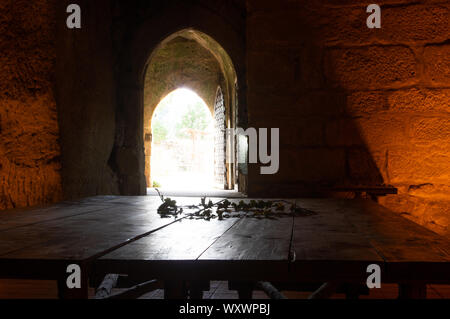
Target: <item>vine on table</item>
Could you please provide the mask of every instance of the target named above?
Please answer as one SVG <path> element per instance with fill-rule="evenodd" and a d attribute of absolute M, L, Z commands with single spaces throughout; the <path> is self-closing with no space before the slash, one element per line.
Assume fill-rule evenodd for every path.
<path fill-rule="evenodd" d="M 248 203 L 241 199 L 238 203 L 231 202 L 227 199 L 222 200 L 214 204 L 211 199 L 208 202 L 206 196 L 201 198 L 200 204 L 196 205 L 182 206 L 178 206 L 175 200 L 170 198 L 166 198 L 156 189 L 162 201 L 157 211 L 162 218 L 172 217 L 177 218 L 183 213 L 183 208 L 185 208 L 196 211 L 184 214 L 190 219 L 203 219 L 208 221 L 216 218 L 220 220 L 228 218 L 256 218 L 260 219 L 265 218 L 273 219 L 284 216 L 311 215 L 316 213 L 306 209 L 298 207 L 295 204 L 285 200 L 250 200 Z"/>

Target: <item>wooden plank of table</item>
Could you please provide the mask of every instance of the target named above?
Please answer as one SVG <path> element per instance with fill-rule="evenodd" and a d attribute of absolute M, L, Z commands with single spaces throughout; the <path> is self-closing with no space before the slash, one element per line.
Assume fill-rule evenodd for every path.
<path fill-rule="evenodd" d="M 109 208 L 113 206 L 122 205 L 130 205 L 142 209 L 151 209 L 156 210 L 161 203 L 160 197 L 150 196 L 95 196 L 77 200 L 67 201 L 59 203 L 46 207 L 42 207 L 23 209 L 17 209 L 2 211 L 0 215 L 0 232 L 6 230 L 27 225 L 44 222 L 52 220 L 57 220 L 77 215 L 89 213 Z M 179 199 L 186 201 L 185 197 Z M 187 202 L 192 203 L 192 199 Z"/>
<path fill-rule="evenodd" d="M 93 204 L 101 204 L 99 205 L 105 204 L 122 196 L 114 195 L 98 195 L 94 196 L 86 197 L 76 199 L 68 200 L 66 200 L 60 203 L 73 204 L 79 205 L 82 204 L 88 204 L 86 205 Z"/>
<path fill-rule="evenodd" d="M 62 219 L 46 221 L 41 223 L 22 227 L 18 229 L 13 229 L 0 233 L 0 256 L 16 251 L 15 256 L 28 256 L 32 258 L 73 258 L 82 259 L 90 257 L 93 252 L 105 249 L 121 240 L 126 240 L 173 222 L 172 218 L 161 218 L 156 211 L 157 205 L 150 207 L 138 208 L 131 205 L 117 205 L 87 214 L 72 215 Z M 193 199 L 179 199 L 180 203 L 193 204 Z M 21 249 L 28 246 L 33 247 L 22 251 Z"/>
<path fill-rule="evenodd" d="M 195 267 L 197 258 L 221 236 L 231 228 L 239 220 L 236 218 L 227 218 L 223 220 L 211 219 L 210 221 L 186 218 L 125 246 L 114 251 L 100 258 L 94 262 L 95 272 L 100 274 L 107 273 L 122 273 L 129 274 L 142 280 L 147 280 L 151 278 L 179 280 L 195 279 L 198 280 L 203 276 Z"/>
<path fill-rule="evenodd" d="M 162 218 L 157 214 L 156 209 L 149 209 L 137 208 L 130 205 L 115 205 L 110 208 L 88 214 L 81 214 L 57 220 L 53 220 L 0 232 L 0 274 L 27 274 L 28 265 L 36 268 L 43 269 L 43 273 L 49 273 L 52 266 L 61 267 L 60 263 L 77 262 L 83 262 L 109 252 L 109 250 L 128 243 L 133 240 L 167 225 L 173 222 L 174 218 Z M 178 202 L 182 205 L 191 205 L 198 202 L 191 198 L 177 198 Z"/>
<path fill-rule="evenodd" d="M 367 266 L 374 263 L 383 268 L 384 260 L 360 231 L 347 220 L 345 211 L 337 211 L 336 200 L 332 199 L 301 199 L 297 201 L 297 206 L 310 210 L 316 213 L 306 216 L 296 217 L 294 222 L 292 247 L 295 257 L 291 264 L 290 271 L 292 280 L 300 282 L 324 282 L 328 281 L 359 282 L 368 277 Z"/>
<path fill-rule="evenodd" d="M 386 280 L 392 281 L 427 280 L 427 282 L 450 282 L 450 241 L 443 237 L 429 230 L 374 202 L 366 200 L 356 200 L 336 203 L 337 210 L 340 214 L 345 211 L 345 216 L 353 226 L 363 233 L 372 245 L 386 261 Z"/>
<path fill-rule="evenodd" d="M 373 243 L 388 262 L 415 261 L 426 261 L 430 262 L 439 261 L 450 261 L 449 241 L 443 237 L 403 217 L 372 201 L 366 200 L 354 200 L 350 201 L 341 201 L 336 204 L 336 208 L 339 213 L 345 212 L 346 218 L 357 228 Z"/>
<path fill-rule="evenodd" d="M 116 205 L 129 205 L 136 206 L 140 208 L 144 208 L 151 209 L 157 208 L 161 204 L 161 200 L 159 196 L 116 196 L 115 198 L 111 199 L 108 203 Z M 199 199 L 195 199 L 183 197 L 171 198 L 178 201 L 182 201 L 178 204 L 184 203 L 195 204 L 201 203 Z"/>
<path fill-rule="evenodd" d="M 222 236 L 201 255 L 199 259 L 199 272 L 209 272 L 215 279 L 242 280 L 258 280 L 262 279 L 270 281 L 271 279 L 282 280 L 287 273 L 292 230 L 293 220 L 292 216 L 273 219 L 263 218 L 243 218 Z"/>
<path fill-rule="evenodd" d="M 16 211 L 16 210 L 7 211 L 0 213 L 0 231 L 10 230 L 8 233 L 0 234 L 0 245 L 4 248 L 0 250 L 0 255 L 5 253 L 6 247 L 15 248 L 10 250 L 18 249 L 7 242 L 11 238 L 11 243 L 23 241 L 27 240 L 27 245 L 32 245 L 36 244 L 36 240 L 40 241 L 48 234 L 53 234 L 55 230 L 57 235 L 63 233 L 68 234 L 74 231 L 77 225 L 69 225 L 72 224 L 82 223 L 86 220 L 96 221 L 100 223 L 99 218 L 106 218 L 112 220 L 118 215 L 123 218 L 128 216 L 121 212 L 149 212 L 159 217 L 156 213 L 156 209 L 161 203 L 159 198 L 153 197 L 146 200 L 144 204 L 137 206 L 125 207 L 116 203 L 109 203 L 113 199 L 116 201 L 120 200 L 123 205 L 133 201 L 128 197 L 124 199 L 118 196 L 107 196 L 106 207 L 102 204 L 105 196 L 99 196 L 82 200 L 85 205 L 70 203 L 72 204 L 62 203 L 45 208 L 40 208 Z M 180 198 L 181 202 L 187 204 L 192 204 L 194 200 L 188 199 Z M 27 228 L 14 231 L 11 229 L 27 226 Z M 47 223 L 52 221 L 56 223 Z M 68 222 L 69 226 L 65 227 Z"/>
<path fill-rule="evenodd" d="M 76 205 L 58 204 L 50 207 L 24 210 L 9 210 L 1 212 L 0 217 L 0 232 L 10 229 L 27 225 L 49 221 L 53 220 L 62 219 L 68 217 L 102 210 L 108 208 L 102 205 Z"/>

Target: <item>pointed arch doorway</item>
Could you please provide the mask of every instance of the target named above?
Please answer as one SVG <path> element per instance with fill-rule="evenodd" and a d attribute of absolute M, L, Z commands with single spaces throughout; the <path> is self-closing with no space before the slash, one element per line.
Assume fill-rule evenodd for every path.
<path fill-rule="evenodd" d="M 231 59 L 222 47 L 213 39 L 204 33 L 190 29 L 185 29 L 172 35 L 162 41 L 152 53 L 145 73 L 144 90 L 144 137 L 145 159 L 145 173 L 147 186 L 159 185 L 155 181 L 155 165 L 151 163 L 156 149 L 152 147 L 152 142 L 155 137 L 152 128 L 152 117 L 158 105 L 167 94 L 180 88 L 186 88 L 196 92 L 205 103 L 211 112 L 214 122 L 213 167 L 215 188 L 225 190 L 238 190 L 239 173 L 234 161 L 227 154 L 227 141 L 231 148 L 237 143 L 226 140 L 226 129 L 237 127 L 237 76 Z M 237 154 L 234 150 L 228 154 Z M 177 187 L 177 185 L 170 185 L 170 187 Z M 170 165 L 168 160 L 166 165 Z"/>
<path fill-rule="evenodd" d="M 244 129 L 248 127 L 247 94 L 247 86 L 246 13 L 246 5 L 235 1 L 221 3 L 219 8 L 215 2 L 169 2 L 157 4 L 158 14 L 154 14 L 153 6 L 138 16 L 133 17 L 136 23 L 125 33 L 113 30 L 112 35 L 118 45 L 116 74 L 117 92 L 115 119 L 114 140 L 108 164 L 115 172 L 120 195 L 147 195 L 151 168 L 149 162 L 151 150 L 151 132 L 150 128 L 151 108 L 157 105 L 162 96 L 156 102 L 148 104 L 145 96 L 148 91 L 145 84 L 146 76 L 149 72 L 155 54 L 162 45 L 179 35 L 186 35 L 209 50 L 220 61 L 230 60 L 237 82 L 227 81 L 228 85 L 223 88 L 225 100 L 231 99 L 235 114 L 229 115 L 230 119 Z M 249 180 L 255 170 L 248 170 L 246 163 L 239 163 L 235 178 L 239 191 L 250 195 L 251 191 Z M 239 158 L 245 161 L 245 145 L 239 141 Z M 202 97 L 210 108 L 212 103 L 201 95 L 194 87 L 190 87 Z M 167 93 L 177 88 L 172 86 Z M 235 90 L 236 96 L 232 95 L 231 90 Z M 209 45 L 214 42 L 220 46 Z M 223 67 L 229 63 L 221 63 Z M 116 23 L 122 23 L 119 18 Z M 230 74 L 222 71 L 221 74 Z"/>
<path fill-rule="evenodd" d="M 185 88 L 180 88 L 168 94 L 158 105 L 155 110 L 151 121 L 152 133 L 152 154 L 150 160 L 152 187 L 165 188 L 190 189 L 194 190 L 209 189 L 214 188 L 214 138 L 213 134 L 214 122 L 213 115 L 205 103 L 195 92 Z"/>

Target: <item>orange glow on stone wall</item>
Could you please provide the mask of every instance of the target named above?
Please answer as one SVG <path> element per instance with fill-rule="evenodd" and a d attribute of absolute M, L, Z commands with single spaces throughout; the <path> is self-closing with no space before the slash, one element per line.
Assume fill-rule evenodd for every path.
<path fill-rule="evenodd" d="M 2 1 L 0 9 L 7 13 L 0 19 L 0 29 L 3 30 L 0 39 L 0 45 L 2 52 L 0 56 L 0 209 L 30 206 L 54 202 L 61 199 L 60 156 L 56 103 L 54 98 L 52 81 L 55 57 L 54 40 L 54 3 L 50 1 Z"/>

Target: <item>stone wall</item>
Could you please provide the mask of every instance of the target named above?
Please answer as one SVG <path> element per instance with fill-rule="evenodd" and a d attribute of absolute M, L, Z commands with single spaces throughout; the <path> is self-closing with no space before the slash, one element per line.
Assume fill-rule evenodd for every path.
<path fill-rule="evenodd" d="M 450 235 L 450 3 L 446 1 L 418 1 L 396 0 L 378 1 L 382 9 L 382 29 L 367 29 L 366 24 L 368 1 L 263 1 L 249 0 L 247 24 L 248 50 L 248 105 L 250 126 L 259 127 L 280 127 L 281 140 L 280 173 L 272 176 L 259 176 L 257 167 L 250 168 L 249 189 L 256 194 L 263 192 L 280 193 L 313 185 L 391 184 L 399 189 L 399 194 L 380 199 L 382 204 L 442 234 Z"/>
<path fill-rule="evenodd" d="M 152 57 L 146 72 L 144 91 L 144 129 L 149 128 L 150 130 L 151 119 L 154 110 L 161 100 L 169 93 L 179 88 L 184 87 L 192 90 L 198 94 L 204 101 L 213 113 L 213 110 L 216 92 L 219 85 L 223 85 L 223 76 L 219 63 L 216 59 L 207 49 L 202 47 L 197 41 L 180 37 L 171 40 L 156 50 Z"/>
<path fill-rule="evenodd" d="M 233 59 L 239 81 L 239 116 L 246 115 L 239 123 L 254 127 L 281 127 L 280 172 L 275 175 L 260 175 L 257 165 L 249 165 L 248 190 L 250 195 L 295 195 L 311 187 L 373 184 L 398 186 L 399 194 L 380 199 L 382 204 L 442 234 L 450 235 L 450 111 L 450 5 L 448 0 L 379 0 L 382 10 L 382 28 L 371 30 L 366 27 L 366 6 L 372 2 L 356 0 L 285 0 L 281 1 L 247 0 L 245 14 L 239 1 L 160 2 L 89 0 L 76 1 L 83 7 L 83 29 L 68 31 L 65 27 L 65 7 L 70 1 L 43 1 L 3 0 L 0 8 L 0 209 L 54 202 L 62 198 L 61 175 L 66 198 L 100 194 L 139 194 L 145 191 L 143 177 L 143 135 L 141 102 L 143 89 L 137 82 L 143 62 L 154 47 L 167 36 L 184 28 L 196 26 L 219 42 Z"/>
<path fill-rule="evenodd" d="M 54 95 L 55 35 L 55 1 L 2 0 L 0 4 L 0 167 L 0 209 L 38 205 L 60 200 L 62 196 L 60 171 L 61 167 L 60 158 L 59 135 L 56 105 Z"/>
<path fill-rule="evenodd" d="M 82 29 L 67 29 L 66 24 L 66 6 L 74 1 L 58 1 L 57 50 L 56 77 L 56 92 L 60 129 L 60 136 L 62 152 L 62 176 L 64 197 L 68 199 L 104 194 L 119 194 L 119 179 L 115 168 L 116 164 L 113 152 L 116 128 L 116 104 L 117 98 L 112 33 L 113 14 L 110 0 L 80 0 L 76 2 L 82 9 Z"/>

